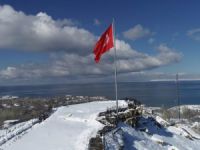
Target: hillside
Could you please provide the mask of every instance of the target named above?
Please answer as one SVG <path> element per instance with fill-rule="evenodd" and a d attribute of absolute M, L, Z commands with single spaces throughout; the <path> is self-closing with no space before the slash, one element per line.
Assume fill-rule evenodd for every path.
<path fill-rule="evenodd" d="M 0 130 L 0 149 L 3 150 L 65 150 L 84 150 L 88 149 L 90 138 L 96 136 L 97 132 L 105 126 L 97 121 L 97 117 L 100 112 L 104 112 L 115 105 L 115 101 L 102 101 L 100 102 L 94 102 L 72 105 L 59 107 L 52 115 L 41 123 L 37 123 L 37 120 L 32 120 L 13 126 L 6 130 Z M 119 123 L 117 127 L 103 135 L 102 139 L 106 150 L 115 150 L 120 149 L 129 150 L 140 149 L 138 150 L 151 149 L 157 150 L 163 149 L 178 150 L 198 150 L 200 146 L 200 136 L 196 133 L 186 124 L 171 124 L 164 120 L 160 117 L 151 115 L 145 112 L 145 107 L 143 115 L 137 118 L 137 126 L 133 127 L 123 122 Z M 119 104 L 123 108 L 128 104 L 124 101 L 120 101 Z M 125 110 L 126 114 L 130 110 Z M 13 137 L 11 139 L 7 136 Z"/>
<path fill-rule="evenodd" d="M 106 101 L 104 102 L 94 102 L 74 105 L 59 107 L 56 112 L 43 122 L 35 125 L 30 129 L 23 135 L 23 133 L 12 139 L 7 142 L 0 147 L 0 149 L 7 150 L 83 150 L 87 148 L 89 141 L 90 137 L 96 135 L 97 131 L 103 127 L 103 125 L 95 120 L 99 112 L 104 111 L 109 107 L 115 105 L 115 101 Z M 120 101 L 120 105 L 125 105 L 124 101 Z M 6 138 L 5 136 L 1 138 Z"/>

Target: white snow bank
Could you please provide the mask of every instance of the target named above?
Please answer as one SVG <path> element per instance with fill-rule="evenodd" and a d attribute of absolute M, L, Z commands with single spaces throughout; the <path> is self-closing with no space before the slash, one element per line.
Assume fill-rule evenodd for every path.
<path fill-rule="evenodd" d="M 5 143 L 9 140 L 16 136 L 16 135 L 20 134 L 26 130 L 30 128 L 36 123 L 38 122 L 38 119 L 33 119 L 31 120 L 30 120 L 26 122 L 21 123 L 13 126 L 7 129 L 1 131 L 3 132 L 0 132 L 0 146 Z"/>
<path fill-rule="evenodd" d="M 32 130 L 31 130 L 20 139 L 13 143 L 9 145 L 4 144 L 2 148 L 5 150 L 83 150 L 87 149 L 90 137 L 95 136 L 98 130 L 104 126 L 95 119 L 100 111 L 105 111 L 108 107 L 115 106 L 115 101 L 104 101 L 102 102 L 95 102 L 73 105 L 58 108 L 58 110 L 47 119 L 43 122 L 34 126 Z M 119 101 L 120 106 L 126 105 L 125 101 Z"/>

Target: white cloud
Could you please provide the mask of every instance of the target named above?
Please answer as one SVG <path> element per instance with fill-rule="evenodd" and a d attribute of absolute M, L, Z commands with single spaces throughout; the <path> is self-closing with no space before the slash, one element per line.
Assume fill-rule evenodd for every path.
<path fill-rule="evenodd" d="M 197 41 L 200 41 L 200 28 L 194 28 L 196 29 L 192 29 L 187 31 L 187 35 L 191 38 Z"/>
<path fill-rule="evenodd" d="M 183 56 L 183 54 L 181 53 L 176 52 L 177 50 L 170 48 L 166 45 L 162 44 L 160 44 L 157 48 L 157 49 L 160 53 L 157 55 L 157 59 L 161 60 L 163 64 L 167 65 L 165 64 L 167 64 L 179 62 Z"/>
<path fill-rule="evenodd" d="M 68 19 L 60 20 L 55 20 L 50 16 L 45 13 L 41 12 L 35 15 L 28 15 L 20 11 L 15 11 L 11 6 L 5 5 L 0 7 L 0 48 L 15 49 L 29 51 L 63 51 L 72 52 L 77 51 L 77 53 L 88 53 L 91 49 L 93 45 L 95 38 L 93 34 L 86 30 L 75 26 L 72 20 Z"/>
<path fill-rule="evenodd" d="M 149 29 L 143 27 L 143 26 L 139 24 L 135 26 L 134 27 L 129 29 L 129 30 L 123 32 L 123 36 L 128 39 L 135 40 L 146 37 L 153 35 L 153 31 L 152 33 Z"/>
<path fill-rule="evenodd" d="M 17 70 L 17 68 L 13 67 L 7 67 L 5 70 L 1 70 L 0 73 L 0 77 L 8 79 L 11 78 L 16 78 L 14 77 L 18 76 L 16 72 Z"/>
<path fill-rule="evenodd" d="M 0 71 L 0 79 L 21 79 L 25 80 L 37 78 L 43 79 L 47 78 L 72 77 L 85 77 L 87 78 L 91 76 L 94 77 L 103 77 L 112 75 L 114 70 L 113 57 L 113 50 L 103 55 L 101 62 L 95 65 L 93 53 L 86 56 L 82 56 L 78 54 L 72 54 L 66 53 L 62 54 L 56 53 L 51 54 L 50 61 L 46 64 L 25 64 L 20 66 L 14 67 L 8 67 Z M 154 56 L 151 56 L 147 54 L 140 53 L 135 50 L 128 44 L 123 41 L 117 40 L 117 47 L 118 61 L 117 59 L 118 71 L 120 73 L 125 73 L 138 72 L 148 70 L 166 65 L 180 61 L 182 55 L 174 50 L 170 48 L 165 45 L 160 45 L 158 48 L 158 54 Z"/>
<path fill-rule="evenodd" d="M 34 63 L 30 64 L 23 64 L 16 66 L 10 66 L 0 70 L 0 82 L 6 81 L 11 82 L 15 80 L 28 82 L 36 79 L 43 82 L 50 79 L 67 78 L 73 78 L 77 79 L 93 77 L 103 77 L 112 75 L 114 70 L 113 57 L 114 51 L 112 50 L 102 56 L 102 60 L 99 64 L 95 64 L 92 49 L 96 36 L 85 29 L 76 27 L 76 23 L 69 19 L 59 20 L 55 20 L 50 16 L 45 13 L 41 12 L 36 15 L 28 15 L 20 11 L 15 11 L 11 6 L 5 5 L 0 7 L 0 49 L 4 49 L 8 48 L 29 51 L 49 51 L 51 52 L 49 60 L 44 64 L 38 64 Z M 140 52 L 131 47 L 131 45 L 121 40 L 116 40 L 118 73 L 126 73 L 139 72 L 159 67 L 180 61 L 182 54 L 178 53 L 175 49 L 172 49 L 167 46 L 162 44 L 157 48 L 158 52 L 155 56 Z M 138 25 L 129 31 L 133 31 L 133 34 L 130 34 L 131 39 L 138 39 L 152 34 L 152 32 L 144 28 L 140 25 Z M 58 51 L 63 51 L 62 53 L 58 53 Z"/>

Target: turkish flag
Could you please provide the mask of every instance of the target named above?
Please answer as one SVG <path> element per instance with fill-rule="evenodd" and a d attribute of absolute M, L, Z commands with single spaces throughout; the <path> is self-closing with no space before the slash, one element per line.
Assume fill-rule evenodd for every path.
<path fill-rule="evenodd" d="M 108 51 L 113 47 L 114 47 L 113 29 L 112 23 L 107 29 L 101 36 L 100 38 L 97 42 L 94 48 L 94 51 L 93 51 L 95 55 L 95 62 L 98 63 L 100 61 L 101 55 Z"/>

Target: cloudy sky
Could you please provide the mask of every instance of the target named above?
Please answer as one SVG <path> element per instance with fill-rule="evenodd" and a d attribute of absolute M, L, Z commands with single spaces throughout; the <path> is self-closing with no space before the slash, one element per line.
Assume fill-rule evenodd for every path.
<path fill-rule="evenodd" d="M 113 62 L 113 50 L 111 50 L 103 56 L 99 64 L 94 63 L 93 47 L 98 38 L 101 34 L 108 26 L 112 22 L 112 18 L 115 18 L 116 33 L 117 61 L 119 77 L 119 81 L 145 81 L 152 80 L 173 79 L 178 71 L 182 79 L 200 79 L 199 63 L 200 49 L 200 21 L 199 17 L 200 11 L 200 2 L 196 0 L 186 2 L 170 0 L 166 1 L 155 0 L 149 1 L 141 0 L 111 1 L 103 0 L 99 1 L 95 0 L 87 0 L 81 1 L 75 0 L 71 1 L 61 0 L 56 1 L 50 0 L 42 0 L 38 1 L 32 0 L 0 0 L 0 84 L 36 84 L 59 83 L 68 83 L 109 82 L 113 80 L 114 67 Z"/>

